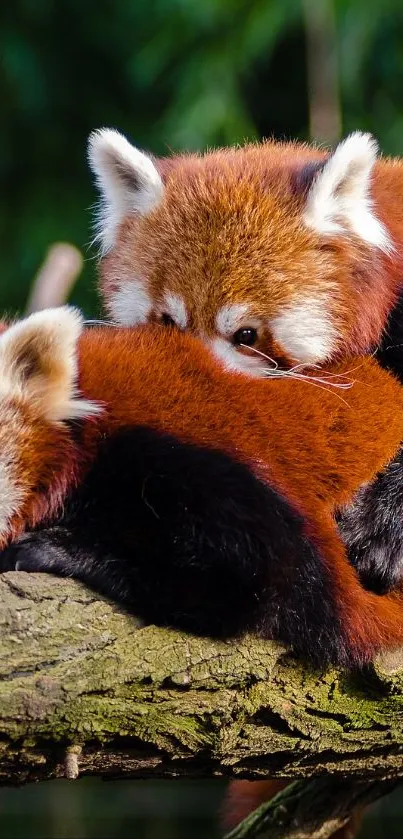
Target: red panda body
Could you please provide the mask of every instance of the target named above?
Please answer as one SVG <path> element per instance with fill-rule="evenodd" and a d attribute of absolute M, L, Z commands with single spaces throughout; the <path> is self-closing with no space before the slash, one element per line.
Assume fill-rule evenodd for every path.
<path fill-rule="evenodd" d="M 397 452 L 403 433 L 403 389 L 371 358 L 353 360 L 332 369 L 335 376 L 351 376 L 355 381 L 345 397 L 302 381 L 264 381 L 226 372 L 199 341 L 185 334 L 153 328 L 130 330 L 108 328 L 84 331 L 79 340 L 79 381 L 82 399 L 74 397 L 74 336 L 77 331 L 77 316 L 63 310 L 49 323 L 50 313 L 44 313 L 12 328 L 0 338 L 0 367 L 3 382 L 10 382 L 2 401 L 2 477 L 9 503 L 2 512 L 0 534 L 4 546 L 28 529 L 42 527 L 9 550 L 17 556 L 17 567 L 74 575 L 150 619 L 209 634 L 230 635 L 249 630 L 287 642 L 318 663 L 330 660 L 357 664 L 369 660 L 378 649 L 403 642 L 403 598 L 399 592 L 380 597 L 363 589 L 347 558 L 334 521 L 335 509 L 350 500 L 361 484 L 370 481 Z M 70 337 L 69 351 L 55 351 L 61 327 Z M 6 451 L 7 433 L 13 441 L 14 460 Z M 106 407 L 96 414 L 93 401 Z M 63 422 L 72 416 L 73 426 Z"/>

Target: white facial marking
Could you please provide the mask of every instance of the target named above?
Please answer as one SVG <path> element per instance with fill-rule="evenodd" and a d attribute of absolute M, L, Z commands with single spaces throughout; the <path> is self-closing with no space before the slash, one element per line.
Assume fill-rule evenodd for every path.
<path fill-rule="evenodd" d="M 218 312 L 216 318 L 216 327 L 218 332 L 224 336 L 231 336 L 239 327 L 257 326 L 258 324 L 254 318 L 248 317 L 249 307 L 245 304 L 229 304 L 222 307 Z"/>
<path fill-rule="evenodd" d="M 217 357 L 223 362 L 226 369 L 243 373 L 253 377 L 261 377 L 265 375 L 265 371 L 269 365 L 269 362 L 258 356 L 249 356 L 241 353 L 236 348 L 223 338 L 216 337 L 209 340 L 208 343 L 214 354 Z"/>
<path fill-rule="evenodd" d="M 100 241 L 102 254 L 106 253 L 115 243 L 117 228 L 124 217 L 132 212 L 144 216 L 157 206 L 163 194 L 163 185 L 159 173 L 150 157 L 131 145 L 125 137 L 114 129 L 102 129 L 92 133 L 89 138 L 88 155 L 90 166 L 95 175 L 96 181 L 101 197 L 101 202 L 95 224 L 96 230 L 96 240 Z"/>
<path fill-rule="evenodd" d="M 275 317 L 270 320 L 270 328 L 276 341 L 283 347 L 288 354 L 298 361 L 309 363 L 318 363 L 325 360 L 334 350 L 337 344 L 338 334 L 326 309 L 326 299 L 311 299 L 305 301 L 297 302 L 288 305 Z"/>
<path fill-rule="evenodd" d="M 108 309 L 113 319 L 120 325 L 125 326 L 141 325 L 147 322 L 151 313 L 153 306 L 150 294 L 147 290 L 145 283 L 140 280 L 133 280 L 121 282 L 119 287 L 113 294 L 108 303 Z"/>
<path fill-rule="evenodd" d="M 393 249 L 387 230 L 374 213 L 370 193 L 372 172 L 377 156 L 377 143 L 371 135 L 357 132 L 352 134 L 339 144 L 315 178 L 309 190 L 304 216 L 305 224 L 320 234 L 335 234 L 350 230 L 364 241 L 385 251 Z"/>
<path fill-rule="evenodd" d="M 169 315 L 178 327 L 182 329 L 186 329 L 188 322 L 188 317 L 184 300 L 178 295 L 168 292 L 164 296 L 161 312 L 161 314 L 165 314 Z"/>
<path fill-rule="evenodd" d="M 227 304 L 220 309 L 216 316 L 216 329 L 220 336 L 212 339 L 208 342 L 214 353 L 225 365 L 227 369 L 245 373 L 254 377 L 263 376 L 268 363 L 257 355 L 251 356 L 244 353 L 230 342 L 229 340 L 240 327 L 249 327 L 258 328 L 260 324 L 258 320 L 249 314 L 249 306 L 245 304 Z"/>

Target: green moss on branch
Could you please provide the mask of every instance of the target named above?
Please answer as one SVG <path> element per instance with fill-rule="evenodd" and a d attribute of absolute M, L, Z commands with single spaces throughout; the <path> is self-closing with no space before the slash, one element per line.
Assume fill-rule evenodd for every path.
<path fill-rule="evenodd" d="M 367 674 L 351 676 L 335 671 L 318 674 L 305 669 L 280 645 L 249 638 L 236 644 L 209 641 L 150 626 L 145 627 L 77 583 L 48 576 L 11 573 L 0 575 L 0 623 L 3 631 L 0 652 L 0 783 L 66 776 L 66 747 L 76 746 L 79 775 L 87 774 L 168 777 L 224 774 L 252 778 L 272 776 L 294 779 L 324 774 L 365 776 L 371 779 L 395 777 L 403 773 L 403 662 L 400 654 L 380 660 Z"/>

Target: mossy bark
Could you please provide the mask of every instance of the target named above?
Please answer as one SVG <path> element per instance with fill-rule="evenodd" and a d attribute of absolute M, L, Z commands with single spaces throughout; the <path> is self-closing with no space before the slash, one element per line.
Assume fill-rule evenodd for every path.
<path fill-rule="evenodd" d="M 138 777 L 215 776 L 307 778 L 319 775 L 352 776 L 374 780 L 403 776 L 403 654 L 381 658 L 363 674 L 346 674 L 334 670 L 323 673 L 309 672 L 279 645 L 250 638 L 238 643 L 219 643 L 149 626 L 141 628 L 138 622 L 76 582 L 56 579 L 50 576 L 12 573 L 0 575 L 0 621 L 2 632 L 0 655 L 0 783 L 18 783 L 38 779 L 89 774 Z"/>

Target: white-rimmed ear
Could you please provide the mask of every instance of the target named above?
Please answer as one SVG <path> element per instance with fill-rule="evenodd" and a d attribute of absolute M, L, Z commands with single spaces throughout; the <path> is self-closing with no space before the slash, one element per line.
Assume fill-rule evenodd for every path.
<path fill-rule="evenodd" d="M 101 199 L 98 215 L 96 221 L 96 239 L 100 242 L 102 254 L 106 252 L 114 245 L 117 227 L 125 216 L 130 213 L 147 214 L 159 203 L 163 192 L 163 182 L 151 158 L 130 144 L 124 136 L 112 129 L 101 129 L 92 133 L 89 138 L 88 149 L 89 164 L 95 176 Z"/>
<path fill-rule="evenodd" d="M 70 307 L 60 307 L 41 311 L 11 325 L 0 337 L 0 398 L 13 397 L 32 407 L 39 416 L 54 422 L 71 418 L 88 416 L 99 412 L 99 407 L 94 403 L 78 398 L 76 392 L 77 366 L 77 342 L 82 329 L 82 318 L 78 310 Z"/>
<path fill-rule="evenodd" d="M 319 170 L 311 184 L 307 197 L 303 221 L 321 235 L 350 231 L 369 244 L 386 251 L 391 250 L 391 243 L 387 231 L 374 212 L 370 192 L 372 172 L 377 157 L 378 147 L 374 138 L 369 134 L 357 132 L 350 135 L 338 145 L 333 153 Z"/>

